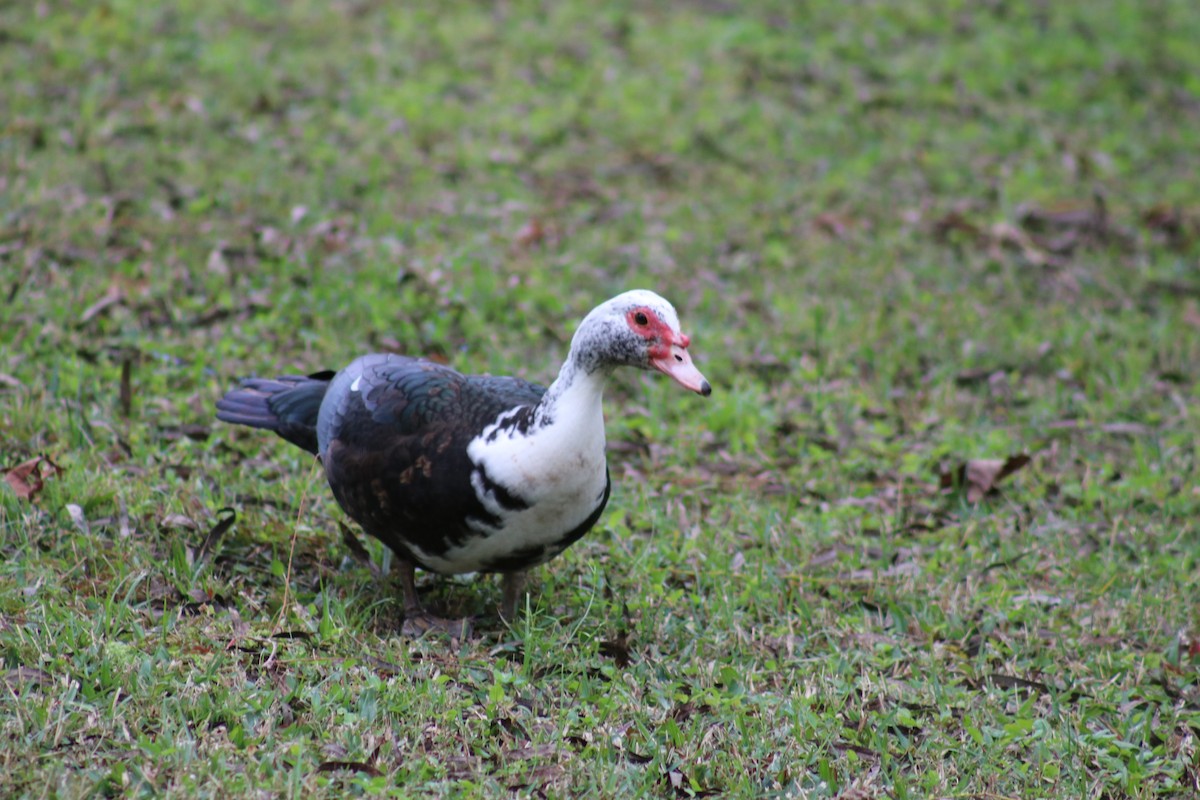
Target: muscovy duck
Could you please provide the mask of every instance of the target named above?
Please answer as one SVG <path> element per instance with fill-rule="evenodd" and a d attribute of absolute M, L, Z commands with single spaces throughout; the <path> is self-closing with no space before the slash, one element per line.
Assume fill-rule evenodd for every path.
<path fill-rule="evenodd" d="M 450 626 L 422 609 L 415 586 L 414 566 L 442 574 L 497 572 L 504 574 L 501 615 L 512 620 L 528 569 L 554 558 L 594 526 L 609 499 L 611 484 L 606 463 L 602 394 L 607 377 L 618 366 L 662 371 L 687 389 L 708 397 L 712 387 L 693 364 L 673 306 L 653 291 L 633 290 L 614 297 L 588 313 L 574 334 L 568 356 L 549 389 L 518 378 L 462 374 L 440 363 L 390 353 L 359 357 L 341 371 L 245 381 L 218 401 L 218 420 L 270 430 L 319 457 L 336 501 L 353 520 L 396 553 L 404 597 L 406 635 Z"/>

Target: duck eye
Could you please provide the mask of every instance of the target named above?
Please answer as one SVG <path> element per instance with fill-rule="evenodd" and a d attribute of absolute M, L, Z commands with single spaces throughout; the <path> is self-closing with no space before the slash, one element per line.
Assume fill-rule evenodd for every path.
<path fill-rule="evenodd" d="M 647 325 L 649 321 L 647 315 L 643 312 L 638 311 L 635 315 L 634 319 L 637 325 L 642 326 Z"/>

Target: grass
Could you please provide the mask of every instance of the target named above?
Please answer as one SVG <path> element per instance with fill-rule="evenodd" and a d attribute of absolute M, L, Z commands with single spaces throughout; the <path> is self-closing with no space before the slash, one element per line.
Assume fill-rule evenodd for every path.
<path fill-rule="evenodd" d="M 46 456 L 44 487 L 28 499 L 0 485 L 0 794 L 7 796 L 451 796 L 1178 797 L 1200 791 L 1200 630 L 1197 366 L 1200 362 L 1200 12 L 1185 0 L 1031 3 L 554 3 L 190 2 L 166 3 L 8 3 L 0 19 L 0 468 Z M 379 348 L 437 356 L 462 369 L 551 379 L 577 320 L 601 299 L 634 285 L 657 289 L 676 303 L 714 396 L 702 401 L 650 376 L 619 375 L 606 398 L 614 495 L 598 529 L 536 575 L 525 613 L 509 628 L 496 621 L 497 582 L 423 579 L 423 593 L 445 613 L 481 615 L 475 636 L 466 642 L 400 639 L 397 586 L 348 554 L 335 505 L 310 459 L 269 436 L 214 423 L 213 402 L 242 375 L 317 371 Z M 997 463 L 1023 454 L 1030 460 L 992 486 Z"/>

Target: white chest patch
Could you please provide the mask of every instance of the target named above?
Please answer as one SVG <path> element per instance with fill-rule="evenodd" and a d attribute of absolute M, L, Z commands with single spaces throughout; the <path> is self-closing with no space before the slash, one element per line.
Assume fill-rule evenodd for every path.
<path fill-rule="evenodd" d="M 438 556 L 424 553 L 415 553 L 437 571 L 452 573 L 479 571 L 519 553 L 530 553 L 544 548 L 543 560 L 558 554 L 554 546 L 589 518 L 603 499 L 607 486 L 603 417 L 597 403 L 594 414 L 520 432 L 510 425 L 513 412 L 506 412 L 471 442 L 467 451 L 474 468 L 470 481 L 477 497 L 496 525 L 481 519 L 468 520 L 468 525 L 482 535 Z"/>

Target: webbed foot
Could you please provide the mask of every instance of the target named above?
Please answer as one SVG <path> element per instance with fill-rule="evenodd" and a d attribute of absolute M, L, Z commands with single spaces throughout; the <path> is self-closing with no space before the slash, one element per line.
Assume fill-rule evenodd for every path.
<path fill-rule="evenodd" d="M 420 638 L 430 633 L 443 634 L 450 638 L 462 640 L 470 637 L 473 630 L 473 624 L 471 618 L 451 619 L 439 617 L 419 608 L 411 610 L 406 610 L 404 620 L 401 627 L 401 635 L 411 638 Z"/>
<path fill-rule="evenodd" d="M 412 562 L 402 559 L 397 559 L 397 563 L 403 596 L 405 615 L 401 628 L 401 635 L 411 638 L 419 638 L 431 632 L 444 634 L 453 639 L 464 639 L 470 636 L 473 630 L 473 624 L 469 618 L 459 619 L 448 619 L 439 617 L 425 610 L 419 599 L 415 585 L 415 570 Z"/>

